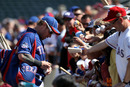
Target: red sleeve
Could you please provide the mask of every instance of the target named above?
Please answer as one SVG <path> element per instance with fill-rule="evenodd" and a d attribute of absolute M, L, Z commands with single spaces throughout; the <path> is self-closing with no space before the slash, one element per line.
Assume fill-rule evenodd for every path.
<path fill-rule="evenodd" d="M 78 31 L 76 27 L 74 27 L 74 31 L 76 34 L 79 30 Z"/>
<path fill-rule="evenodd" d="M 74 32 L 77 33 L 79 30 L 78 31 L 76 27 L 73 28 L 69 30 L 69 34 L 71 35 L 73 31 Z M 66 33 L 65 36 L 60 40 L 63 42 L 65 42 Z"/>
<path fill-rule="evenodd" d="M 63 38 L 60 40 L 63 42 L 65 42 L 66 33 Z"/>
<path fill-rule="evenodd" d="M 80 31 L 76 29 L 78 28 L 75 27 L 69 30 L 69 34 L 72 34 L 72 32 L 78 33 L 76 32 Z"/>

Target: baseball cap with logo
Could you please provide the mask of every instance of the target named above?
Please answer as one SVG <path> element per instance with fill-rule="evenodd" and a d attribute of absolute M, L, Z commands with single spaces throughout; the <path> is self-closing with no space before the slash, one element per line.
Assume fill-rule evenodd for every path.
<path fill-rule="evenodd" d="M 105 21 L 111 21 L 117 18 L 121 17 L 126 16 L 126 12 L 125 9 L 120 7 L 114 6 L 115 7 L 111 7 L 108 11 L 108 14 L 106 18 L 102 20 Z"/>
<path fill-rule="evenodd" d="M 63 18 L 74 18 L 74 14 L 71 12 L 68 11 L 64 13 Z"/>
<path fill-rule="evenodd" d="M 45 21 L 50 31 L 51 29 L 55 34 L 60 35 L 60 32 L 58 30 L 58 24 L 57 20 L 53 17 L 48 16 L 45 16 L 41 19 L 44 21 Z"/>

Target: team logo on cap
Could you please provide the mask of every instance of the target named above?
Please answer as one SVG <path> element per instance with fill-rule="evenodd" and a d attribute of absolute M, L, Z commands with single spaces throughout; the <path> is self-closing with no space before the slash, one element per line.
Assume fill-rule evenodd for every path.
<path fill-rule="evenodd" d="M 24 42 L 21 46 L 23 48 L 28 48 L 28 46 L 29 48 L 28 43 Z"/>
<path fill-rule="evenodd" d="M 69 16 L 70 14 L 70 12 L 67 12 L 64 14 Z"/>

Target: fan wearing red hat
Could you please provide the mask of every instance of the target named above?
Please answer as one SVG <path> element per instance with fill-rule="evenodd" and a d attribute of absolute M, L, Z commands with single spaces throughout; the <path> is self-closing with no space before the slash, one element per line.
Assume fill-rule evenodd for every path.
<path fill-rule="evenodd" d="M 99 51 L 103 49 L 104 49 L 109 46 L 114 49 L 116 50 L 116 63 L 117 69 L 121 82 L 114 86 L 115 87 L 130 87 L 130 23 L 128 19 L 127 18 L 126 12 L 124 8 L 121 8 L 116 6 L 114 7 L 113 7 L 109 9 L 107 17 L 103 19 L 103 21 L 107 21 L 109 22 L 111 27 L 116 27 L 114 28 L 118 31 L 108 37 L 107 39 L 102 41 L 99 43 L 88 49 L 86 48 L 88 47 L 82 47 L 84 48 L 83 53 L 84 54 L 88 54 Z"/>

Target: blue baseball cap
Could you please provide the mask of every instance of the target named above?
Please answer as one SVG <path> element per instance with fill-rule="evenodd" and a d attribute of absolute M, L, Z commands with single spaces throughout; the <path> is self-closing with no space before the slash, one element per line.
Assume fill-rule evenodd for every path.
<path fill-rule="evenodd" d="M 89 22 L 87 28 L 93 28 L 94 26 L 94 20 L 93 20 Z"/>
<path fill-rule="evenodd" d="M 74 18 L 74 16 L 73 12 L 70 12 L 68 11 L 64 13 L 63 18 Z"/>
<path fill-rule="evenodd" d="M 78 6 L 73 6 L 68 10 L 71 12 L 72 12 L 76 9 L 81 8 Z"/>
<path fill-rule="evenodd" d="M 36 16 L 32 16 L 31 18 L 30 16 L 29 22 L 34 22 L 34 23 L 38 22 L 39 18 Z"/>
<path fill-rule="evenodd" d="M 53 17 L 49 16 L 45 16 L 41 19 L 44 21 L 51 27 L 51 29 L 55 34 L 60 35 L 60 33 L 58 29 L 58 24 L 57 20 Z"/>

